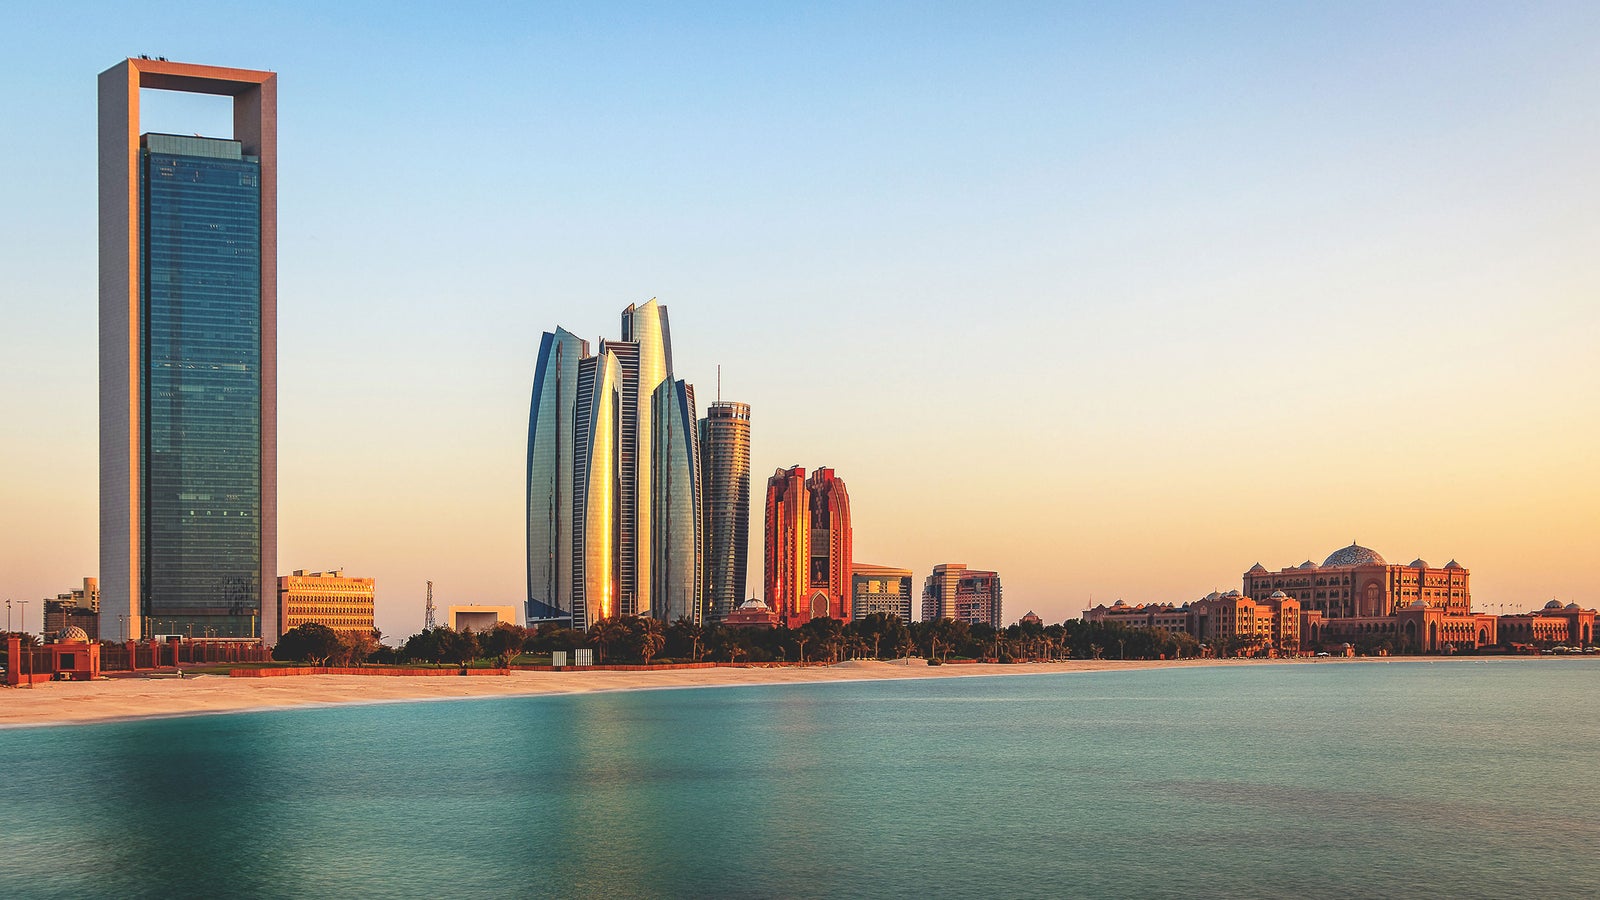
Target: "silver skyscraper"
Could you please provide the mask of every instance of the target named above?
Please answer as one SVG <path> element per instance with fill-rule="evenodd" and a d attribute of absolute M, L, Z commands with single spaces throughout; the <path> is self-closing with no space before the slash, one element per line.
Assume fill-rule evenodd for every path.
<path fill-rule="evenodd" d="M 720 400 L 708 406 L 706 416 L 699 421 L 705 553 L 703 594 L 708 616 L 712 622 L 720 622 L 746 599 L 750 510 L 750 408 L 748 404 Z"/>
<path fill-rule="evenodd" d="M 683 615 L 700 621 L 701 537 L 698 439 L 692 386 L 673 379 L 666 308 L 653 300 L 641 306 L 630 305 L 622 314 L 623 341 L 601 340 L 597 354 L 590 356 L 587 344 L 562 329 L 544 335 L 537 360 L 529 423 L 527 505 L 529 621 L 570 619 L 581 629 L 606 616 L 648 614 L 669 622 Z"/>

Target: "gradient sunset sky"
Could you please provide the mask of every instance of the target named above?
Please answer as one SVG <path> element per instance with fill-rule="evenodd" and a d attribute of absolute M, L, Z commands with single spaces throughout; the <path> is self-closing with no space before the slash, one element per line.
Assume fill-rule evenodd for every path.
<path fill-rule="evenodd" d="M 1153 4 L 455 4 L 429 13 L 394 4 L 64 4 L 5 13 L 0 164 L 0 594 L 37 604 L 97 572 L 96 74 L 132 55 L 280 73 L 280 566 L 376 577 L 380 627 L 393 638 L 417 631 L 428 578 L 440 603 L 521 603 L 524 589 L 524 459 L 529 395 L 539 334 L 559 324 L 588 338 L 619 336 L 619 310 L 655 296 L 670 308 L 676 370 L 709 402 L 721 363 L 724 397 L 753 405 L 752 594 L 759 591 L 764 480 L 779 465 L 834 466 L 851 490 L 857 560 L 927 572 L 941 561 L 1000 571 L 1008 621 L 1031 609 L 1057 622 L 1098 601 L 1184 601 L 1234 586 L 1254 561 L 1279 569 L 1357 540 L 1396 562 L 1458 560 L 1471 569 L 1477 608 L 1523 610 L 1552 597 L 1600 605 L 1591 569 L 1600 541 L 1600 52 L 1600 7 L 1593 3 Z M 227 135 L 226 102 L 145 92 L 145 129 Z"/>

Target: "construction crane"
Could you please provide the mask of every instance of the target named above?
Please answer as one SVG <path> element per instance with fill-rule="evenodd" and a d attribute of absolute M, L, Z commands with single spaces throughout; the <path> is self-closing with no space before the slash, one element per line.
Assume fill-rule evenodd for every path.
<path fill-rule="evenodd" d="M 431 580 L 426 582 L 425 625 L 425 629 L 432 629 L 436 627 L 436 608 L 433 598 L 433 584 Z"/>

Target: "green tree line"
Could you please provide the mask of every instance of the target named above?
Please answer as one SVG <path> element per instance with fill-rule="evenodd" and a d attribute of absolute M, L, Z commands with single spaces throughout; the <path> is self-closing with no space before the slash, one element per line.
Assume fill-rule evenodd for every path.
<path fill-rule="evenodd" d="M 594 648 L 597 663 L 650 663 L 660 661 L 781 662 L 836 662 L 852 659 L 897 659 L 914 656 L 941 663 L 953 659 L 982 659 L 1009 662 L 1073 659 L 1169 659 L 1200 655 L 1198 642 L 1183 632 L 1072 620 L 1059 624 L 1019 623 L 1000 630 L 986 624 L 947 619 L 906 624 L 894 616 L 879 613 L 846 622 L 828 618 L 815 619 L 797 628 L 748 629 L 696 624 L 684 617 L 666 626 L 654 618 L 625 616 L 603 619 L 583 631 L 548 622 L 529 628 L 502 623 L 482 632 L 436 627 L 414 634 L 395 647 L 383 643 L 381 632 L 339 632 L 314 622 L 286 631 L 273 651 L 276 659 L 336 666 L 421 663 L 466 665 L 476 663 L 508 665 L 522 656 L 524 662 L 545 661 L 552 652 Z"/>

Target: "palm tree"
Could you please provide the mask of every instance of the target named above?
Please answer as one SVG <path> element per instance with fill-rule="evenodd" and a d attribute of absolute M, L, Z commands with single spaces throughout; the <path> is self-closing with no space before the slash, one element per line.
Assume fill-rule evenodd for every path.
<path fill-rule="evenodd" d="M 635 627 L 631 636 L 637 651 L 644 661 L 645 665 L 649 665 L 654 655 L 660 651 L 665 644 L 665 638 L 659 621 L 649 617 L 642 617 L 636 620 Z"/>
<path fill-rule="evenodd" d="M 596 621 L 590 628 L 588 634 L 599 650 L 599 662 L 604 663 L 606 646 L 622 636 L 622 630 L 617 618 L 603 618 Z"/>

